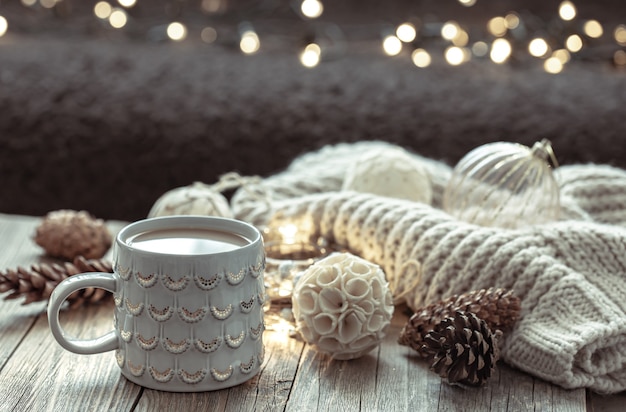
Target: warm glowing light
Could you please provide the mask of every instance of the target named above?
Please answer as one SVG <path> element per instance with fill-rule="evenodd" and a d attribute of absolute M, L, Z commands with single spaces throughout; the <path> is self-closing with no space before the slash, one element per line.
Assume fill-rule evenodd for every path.
<path fill-rule="evenodd" d="M 477 0 L 458 0 L 460 4 L 466 7 L 470 7 L 474 5 L 475 5 Z"/>
<path fill-rule="evenodd" d="M 50 9 L 54 7 L 55 6 L 57 1 L 55 0 L 40 0 L 40 3 L 42 7 Z"/>
<path fill-rule="evenodd" d="M 622 50 L 617 50 L 614 54 L 613 58 L 615 65 L 620 66 L 626 66 L 626 51 Z"/>
<path fill-rule="evenodd" d="M 302 14 L 306 17 L 313 19 L 321 16 L 323 12 L 323 5 L 321 1 L 317 0 L 304 0 L 301 4 L 301 8 Z"/>
<path fill-rule="evenodd" d="M 594 38 L 598 38 L 602 36 L 603 34 L 603 28 L 601 24 L 596 20 L 588 20 L 584 25 L 583 30 L 588 37 Z"/>
<path fill-rule="evenodd" d="M 0 15 L 0 37 L 1 37 L 7 32 L 8 26 L 8 24 L 7 19 Z"/>
<path fill-rule="evenodd" d="M 397 27 L 396 32 L 396 36 L 402 41 L 407 43 L 411 42 L 415 39 L 417 34 L 416 29 L 414 25 L 410 23 L 403 23 Z"/>
<path fill-rule="evenodd" d="M 615 30 L 614 33 L 614 37 L 617 43 L 623 46 L 626 46 L 626 25 L 618 25 Z"/>
<path fill-rule="evenodd" d="M 394 56 L 399 54 L 402 49 L 402 44 L 399 38 L 393 35 L 389 35 L 384 38 L 383 43 L 383 49 L 386 54 L 390 56 Z"/>
<path fill-rule="evenodd" d="M 549 73 L 554 74 L 560 73 L 563 69 L 563 63 L 556 57 L 551 57 L 547 59 L 546 59 L 544 63 L 544 70 Z"/>
<path fill-rule="evenodd" d="M 573 53 L 575 53 L 581 50 L 583 46 L 582 38 L 578 35 L 574 34 L 569 36 L 566 40 L 565 45 L 567 49 L 568 50 Z"/>
<path fill-rule="evenodd" d="M 573 20 L 576 16 L 577 12 L 575 5 L 570 1 L 563 1 L 559 6 L 559 15 L 562 20 L 569 21 Z"/>
<path fill-rule="evenodd" d="M 564 49 L 560 49 L 553 52 L 552 56 L 555 57 L 564 65 L 570 61 L 571 56 L 568 50 Z"/>
<path fill-rule="evenodd" d="M 456 37 L 452 39 L 452 43 L 456 46 L 463 47 L 467 45 L 469 41 L 469 36 L 467 32 L 461 29 L 458 33 Z"/>
<path fill-rule="evenodd" d="M 445 51 L 444 55 L 446 60 L 449 64 L 453 66 L 457 66 L 463 63 L 467 60 L 466 54 L 461 47 L 453 46 L 449 46 Z"/>
<path fill-rule="evenodd" d="M 99 1 L 94 7 L 94 13 L 98 18 L 103 19 L 108 19 L 112 12 L 112 8 L 110 4 L 108 2 L 104 1 Z"/>
<path fill-rule="evenodd" d="M 446 40 L 450 41 L 454 39 L 458 34 L 460 30 L 459 24 L 454 21 L 449 21 L 444 24 L 441 29 L 441 36 Z"/>
<path fill-rule="evenodd" d="M 130 8 L 136 5 L 136 0 L 117 0 L 120 5 L 126 8 Z"/>
<path fill-rule="evenodd" d="M 497 37 L 501 37 L 505 35 L 507 31 L 506 21 L 504 17 L 494 17 L 490 19 L 487 25 L 488 31 L 493 35 Z"/>
<path fill-rule="evenodd" d="M 321 50 L 320 46 L 314 43 L 310 43 L 312 44 L 308 44 L 300 55 L 300 60 L 303 66 L 311 68 L 316 66 L 319 64 L 321 56 Z M 292 234 L 295 235 L 295 232 Z M 295 226 L 296 225 L 290 225 Z"/>
<path fill-rule="evenodd" d="M 21 0 L 21 3 L 25 6 L 29 7 L 34 6 L 37 2 L 37 0 Z"/>
<path fill-rule="evenodd" d="M 258 35 L 252 30 L 247 30 L 242 33 L 240 41 L 240 49 L 246 54 L 253 54 L 257 52 L 260 48 L 260 41 Z"/>
<path fill-rule="evenodd" d="M 213 27 L 207 26 L 201 31 L 201 39 L 206 43 L 212 43 L 216 41 L 217 39 L 217 32 Z"/>
<path fill-rule="evenodd" d="M 546 41 L 542 38 L 534 38 L 529 44 L 528 49 L 530 54 L 535 57 L 542 57 L 548 54 L 550 49 Z"/>
<path fill-rule="evenodd" d="M 168 25 L 167 30 L 167 34 L 170 39 L 176 41 L 181 41 L 185 39 L 187 35 L 187 27 L 179 22 L 173 22 Z"/>
<path fill-rule="evenodd" d="M 472 46 L 472 53 L 478 57 L 483 57 L 487 55 L 489 51 L 489 47 L 488 44 L 482 41 L 477 41 L 479 42 L 475 42 Z"/>
<path fill-rule="evenodd" d="M 422 68 L 428 67 L 431 63 L 432 60 L 430 55 L 426 50 L 419 48 L 412 52 L 412 60 L 415 65 L 416 66 Z"/>
<path fill-rule="evenodd" d="M 506 28 L 511 30 L 515 29 L 519 26 L 520 22 L 520 20 L 517 14 L 513 13 L 509 13 L 504 17 L 505 23 Z"/>
<path fill-rule="evenodd" d="M 282 243 L 294 243 L 298 232 L 298 227 L 294 224 L 287 224 L 279 227 L 278 230 L 282 238 Z"/>
<path fill-rule="evenodd" d="M 127 23 L 127 16 L 126 12 L 120 9 L 113 9 L 109 17 L 109 22 L 111 26 L 118 29 L 124 27 Z"/>
<path fill-rule="evenodd" d="M 494 40 L 491 48 L 490 57 L 493 62 L 500 64 L 505 62 L 510 56 L 512 52 L 511 45 L 508 40 L 501 38 Z"/>

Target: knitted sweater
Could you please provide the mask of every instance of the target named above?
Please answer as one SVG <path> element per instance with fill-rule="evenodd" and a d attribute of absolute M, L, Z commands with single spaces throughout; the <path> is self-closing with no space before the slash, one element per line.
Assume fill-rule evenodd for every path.
<path fill-rule="evenodd" d="M 364 153 L 389 148 L 388 144 L 380 142 L 361 142 L 326 147 L 298 158 L 283 172 L 239 189 L 233 197 L 232 204 L 236 217 L 261 226 L 276 218 L 305 219 L 312 231 L 382 267 L 396 297 L 402 297 L 410 307 L 415 308 L 455 294 L 493 286 L 513 289 L 522 300 L 522 313 L 512 332 L 508 333 L 503 342 L 502 357 L 509 364 L 566 388 L 587 387 L 599 392 L 613 393 L 626 390 L 626 190 L 626 170 L 593 164 L 565 166 L 555 170 L 560 189 L 563 218 L 557 222 L 512 230 L 477 226 L 457 220 L 440 209 L 444 188 L 451 174 L 450 166 L 413 154 L 416 160 L 423 164 L 431 180 L 433 191 L 433 205 L 340 190 L 347 168 Z"/>

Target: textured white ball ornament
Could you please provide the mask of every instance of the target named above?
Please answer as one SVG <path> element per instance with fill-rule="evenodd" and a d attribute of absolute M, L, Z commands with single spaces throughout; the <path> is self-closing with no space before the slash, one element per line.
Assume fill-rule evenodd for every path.
<path fill-rule="evenodd" d="M 377 265 L 349 253 L 333 253 L 305 270 L 295 285 L 292 297 L 292 305 L 297 329 L 306 342 L 313 345 L 320 352 L 329 354 L 332 358 L 342 360 L 357 358 L 369 352 L 380 344 L 390 323 L 394 308 L 392 295 L 382 269 Z"/>
<path fill-rule="evenodd" d="M 429 204 L 432 200 L 432 191 L 430 179 L 423 165 L 406 151 L 400 148 L 390 148 L 378 151 L 367 153 L 347 169 L 342 189 L 374 194 L 382 196 L 404 199 Z"/>
<path fill-rule="evenodd" d="M 214 216 L 232 218 L 233 214 L 227 199 L 220 193 L 211 186 L 200 182 L 196 182 L 191 185 L 177 188 L 171 190 L 162 195 L 155 203 L 147 216 L 151 217 L 178 215 L 195 215 Z"/>

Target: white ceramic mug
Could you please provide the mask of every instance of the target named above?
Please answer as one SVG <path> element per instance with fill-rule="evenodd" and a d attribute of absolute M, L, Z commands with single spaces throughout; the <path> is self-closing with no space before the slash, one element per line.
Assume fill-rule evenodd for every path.
<path fill-rule="evenodd" d="M 113 273 L 84 273 L 67 278 L 56 287 L 50 299 L 48 310 L 49 325 L 54 337 L 65 349 L 80 354 L 91 354 L 115 350 L 116 359 L 123 375 L 132 382 L 148 388 L 167 391 L 190 392 L 217 390 L 245 382 L 259 371 L 264 355 L 262 336 L 264 330 L 263 309 L 265 294 L 263 275 L 265 256 L 260 232 L 249 224 L 232 219 L 198 216 L 171 216 L 138 221 L 123 228 L 116 237 L 113 254 Z M 67 335 L 59 323 L 59 312 L 64 301 L 75 290 L 96 286 L 112 292 L 114 297 L 114 330 L 96 339 L 82 340 Z"/>

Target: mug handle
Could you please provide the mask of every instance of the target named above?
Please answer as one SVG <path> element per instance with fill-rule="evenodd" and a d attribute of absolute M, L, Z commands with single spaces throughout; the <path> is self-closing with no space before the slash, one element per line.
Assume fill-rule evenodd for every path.
<path fill-rule="evenodd" d="M 116 292 L 117 286 L 117 281 L 115 273 L 95 272 L 74 275 L 64 280 L 56 286 L 50 297 L 47 311 L 50 329 L 54 337 L 61 346 L 67 350 L 79 354 L 95 354 L 109 351 L 119 348 L 119 342 L 117 334 L 114 330 L 98 338 L 88 340 L 75 338 L 69 335 L 64 331 L 59 322 L 59 312 L 64 301 L 73 293 L 78 290 L 93 287 L 101 288 L 111 292 Z"/>

